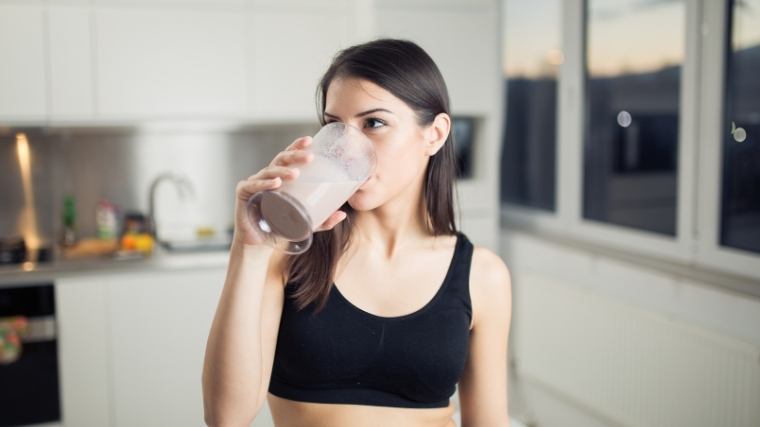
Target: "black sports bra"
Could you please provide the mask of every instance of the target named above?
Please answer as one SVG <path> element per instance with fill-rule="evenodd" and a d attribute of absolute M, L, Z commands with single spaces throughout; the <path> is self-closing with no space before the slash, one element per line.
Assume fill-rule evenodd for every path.
<path fill-rule="evenodd" d="M 291 297 L 298 284 L 290 282 L 285 289 L 285 300 L 279 330 L 269 390 L 273 395 L 294 401 L 415 408 L 447 407 L 467 360 L 472 312 L 469 291 L 469 277 L 473 246 L 464 234 L 459 233 L 453 258 L 441 287 L 431 301 L 418 311 L 404 316 L 388 318 L 372 315 L 353 305 L 332 285 L 326 306 L 315 315 L 312 306 L 299 311 Z"/>

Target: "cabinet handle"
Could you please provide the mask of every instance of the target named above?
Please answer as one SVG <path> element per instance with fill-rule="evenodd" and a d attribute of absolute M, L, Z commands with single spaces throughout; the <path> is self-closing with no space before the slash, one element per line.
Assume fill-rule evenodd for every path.
<path fill-rule="evenodd" d="M 21 336 L 21 341 L 27 343 L 54 340 L 57 336 L 56 329 L 56 321 L 54 316 L 42 316 L 38 317 L 28 317 L 28 328 L 27 333 Z"/>

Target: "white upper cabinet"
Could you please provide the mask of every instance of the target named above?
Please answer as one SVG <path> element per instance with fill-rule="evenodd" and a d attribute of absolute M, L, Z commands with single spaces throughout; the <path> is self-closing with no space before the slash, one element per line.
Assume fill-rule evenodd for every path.
<path fill-rule="evenodd" d="M 250 3 L 253 0 L 93 0 L 98 5 L 115 5 L 120 7 L 124 6 L 131 7 L 160 7 L 164 8 L 185 7 L 202 7 L 215 6 L 213 7 L 244 6 Z M 62 1 L 73 1 L 71 0 L 59 0 Z"/>
<path fill-rule="evenodd" d="M 245 117 L 248 76 L 246 72 L 246 14 L 232 11 L 184 10 L 136 10 L 104 7 L 96 10 L 95 24 L 96 89 L 99 118 L 104 120 L 167 119 L 239 119 Z"/>
<path fill-rule="evenodd" d="M 473 147 L 474 177 L 457 181 L 456 201 L 457 215 L 461 214 L 462 227 L 475 244 L 486 247 L 496 252 L 498 248 L 498 164 L 500 144 L 500 103 L 502 91 L 499 63 L 500 59 L 498 44 L 499 37 L 498 2 L 494 0 L 375 0 L 373 11 L 377 36 L 407 39 L 419 44 L 437 64 L 445 80 L 451 101 L 451 113 L 455 116 L 473 116 L 477 118 Z"/>
<path fill-rule="evenodd" d="M 377 34 L 417 40 L 438 62 L 449 86 L 455 114 L 481 115 L 492 109 L 494 88 L 491 76 L 497 69 L 495 25 L 496 13 L 490 2 L 458 3 L 448 0 L 441 3 L 359 0 L 227 0 L 216 2 L 209 0 L 96 0 L 51 0 L 34 6 L 17 3 L 0 5 L 0 122 L 7 124 L 35 122 L 116 123 L 137 123 L 148 120 L 221 120 L 247 122 L 316 122 L 315 93 L 318 82 L 337 51 Z"/>
<path fill-rule="evenodd" d="M 253 85 L 250 95 L 253 116 L 263 121 L 285 121 L 316 122 L 315 92 L 319 81 L 329 65 L 333 56 L 341 49 L 352 45 L 354 29 L 351 23 L 352 14 L 350 8 L 337 6 L 332 2 L 322 2 L 318 4 L 305 4 L 299 7 L 258 7 L 253 11 L 250 41 L 251 81 Z"/>
<path fill-rule="evenodd" d="M 0 121 L 44 121 L 47 115 L 46 88 L 45 53 L 43 30 L 44 21 L 42 8 L 34 6 L 0 5 Z"/>
<path fill-rule="evenodd" d="M 49 55 L 51 74 L 51 120 L 90 120 L 94 118 L 93 91 L 93 64 L 91 56 L 92 46 L 91 23 L 91 10 L 86 7 L 49 7 L 48 12 Z"/>
<path fill-rule="evenodd" d="M 498 40 L 498 11 L 493 1 L 466 2 L 444 1 L 437 4 L 431 1 L 402 1 L 378 0 L 375 10 L 378 35 L 413 40 L 426 50 L 439 67 L 447 84 L 451 100 L 453 114 L 476 115 L 491 114 L 498 106 L 494 93 L 500 89 L 496 75 L 499 71 Z"/>

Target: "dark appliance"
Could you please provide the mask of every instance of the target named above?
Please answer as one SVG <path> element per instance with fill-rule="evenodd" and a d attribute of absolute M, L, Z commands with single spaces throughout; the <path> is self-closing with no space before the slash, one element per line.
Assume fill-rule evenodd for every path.
<path fill-rule="evenodd" d="M 473 161 L 476 120 L 474 117 L 453 116 L 452 119 L 452 129 L 455 155 L 456 171 L 456 178 L 473 178 L 474 167 Z"/>
<path fill-rule="evenodd" d="M 27 250 L 24 239 L 21 237 L 13 237 L 11 238 L 0 238 L 0 265 L 17 264 L 25 262 L 27 257 Z"/>
<path fill-rule="evenodd" d="M 0 286 L 0 318 L 12 318 L 23 315 L 28 323 L 26 334 L 22 338 L 21 352 L 18 359 L 7 364 L 0 364 L 0 427 L 8 427 L 23 426 L 60 421 L 61 417 L 57 343 L 55 315 L 54 287 L 51 282 L 42 284 L 28 284 L 10 287 L 4 285 Z"/>

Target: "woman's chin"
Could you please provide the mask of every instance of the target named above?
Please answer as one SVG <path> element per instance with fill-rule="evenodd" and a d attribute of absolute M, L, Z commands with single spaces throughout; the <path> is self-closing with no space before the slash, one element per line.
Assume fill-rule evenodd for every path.
<path fill-rule="evenodd" d="M 355 193 L 348 200 L 349 205 L 356 211 L 368 211 L 373 209 L 376 207 L 369 196 L 366 192 L 360 190 Z"/>

